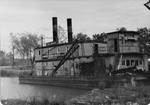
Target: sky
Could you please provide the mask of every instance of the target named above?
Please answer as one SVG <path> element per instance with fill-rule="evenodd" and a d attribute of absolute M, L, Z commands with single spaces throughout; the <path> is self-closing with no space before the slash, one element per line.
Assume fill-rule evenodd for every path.
<path fill-rule="evenodd" d="M 105 32 L 111 32 L 117 30 L 115 29 L 121 27 L 125 27 L 129 30 L 136 30 L 137 28 L 146 27 L 150 28 L 150 12 L 143 4 L 147 2 L 149 0 L 0 0 L 0 49 L 7 52 L 11 51 L 11 42 L 10 33 L 21 33 L 25 32 L 41 34 L 45 35 L 47 37 L 51 37 L 50 42 L 52 38 L 52 17 L 58 17 L 58 25 L 62 26 L 65 30 L 67 29 L 67 25 L 66 19 L 68 18 L 72 18 L 73 29 L 73 33 L 76 34 L 81 32 L 86 34 L 90 36 L 91 38 L 92 34 L 93 34 Z"/>

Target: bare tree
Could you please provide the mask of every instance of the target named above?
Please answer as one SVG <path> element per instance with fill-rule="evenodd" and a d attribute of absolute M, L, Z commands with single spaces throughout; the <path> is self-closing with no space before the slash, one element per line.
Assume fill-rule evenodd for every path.
<path fill-rule="evenodd" d="M 40 39 L 37 34 L 27 33 L 19 33 L 17 34 L 11 34 L 12 43 L 12 47 L 14 51 L 15 49 L 15 52 L 19 54 L 22 58 L 27 60 L 32 67 L 34 66 L 34 58 L 35 60 L 34 55 L 34 48 L 38 46 L 38 42 Z"/>

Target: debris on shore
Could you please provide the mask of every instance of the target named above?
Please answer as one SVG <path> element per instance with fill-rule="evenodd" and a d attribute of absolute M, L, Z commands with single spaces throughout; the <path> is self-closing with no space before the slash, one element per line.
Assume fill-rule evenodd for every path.
<path fill-rule="evenodd" d="M 100 89 L 94 89 L 91 91 L 83 95 L 79 96 L 76 97 L 71 99 L 71 100 L 66 101 L 66 104 L 69 105 L 148 105 L 150 102 L 150 87 L 140 87 L 136 88 L 116 88 L 102 89 L 104 90 Z"/>
<path fill-rule="evenodd" d="M 90 91 L 83 95 L 78 96 L 64 102 L 49 102 L 48 98 L 41 101 L 36 100 L 38 99 L 33 98 L 33 100 L 28 101 L 28 100 L 10 99 L 6 100 L 2 100 L 2 104 L 5 105 L 149 105 L 150 103 L 150 86 L 142 86 L 138 87 L 123 87 L 109 88 L 101 89 L 97 88 Z"/>

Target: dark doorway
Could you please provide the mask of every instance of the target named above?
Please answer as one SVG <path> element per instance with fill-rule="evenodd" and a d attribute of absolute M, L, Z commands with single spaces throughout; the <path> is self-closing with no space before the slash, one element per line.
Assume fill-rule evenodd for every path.
<path fill-rule="evenodd" d="M 94 44 L 94 54 L 97 55 L 98 53 L 98 44 Z"/>
<path fill-rule="evenodd" d="M 94 76 L 94 71 L 93 66 L 94 68 L 94 62 L 91 62 L 87 63 L 80 63 L 80 65 L 79 65 L 81 70 L 80 75 L 81 76 Z"/>
<path fill-rule="evenodd" d="M 114 39 L 114 52 L 118 52 L 118 40 L 116 39 Z"/>

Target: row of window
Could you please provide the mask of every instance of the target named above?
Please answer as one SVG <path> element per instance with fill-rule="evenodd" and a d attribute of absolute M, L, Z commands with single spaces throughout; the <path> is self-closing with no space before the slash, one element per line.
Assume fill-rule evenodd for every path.
<path fill-rule="evenodd" d="M 137 40 L 133 38 L 127 39 L 128 38 L 124 39 L 122 36 L 121 43 L 121 44 L 132 43 L 136 43 L 137 41 Z"/>
<path fill-rule="evenodd" d="M 64 49 L 58 48 L 56 49 L 56 53 L 58 53 L 63 51 L 64 52 L 64 51 L 63 51 Z M 66 48 L 66 53 L 69 50 L 69 47 L 65 47 Z M 41 54 L 41 51 L 39 50 L 39 56 Z M 49 54 L 49 51 L 52 51 L 50 50 L 48 51 Z M 61 51 L 61 50 L 63 50 Z"/>
<path fill-rule="evenodd" d="M 126 60 L 122 60 L 122 65 L 125 66 L 129 66 L 142 65 L 143 64 L 142 60 L 138 60 L 130 59 L 131 60 L 127 59 Z"/>
<path fill-rule="evenodd" d="M 63 48 L 58 48 L 56 49 L 56 53 L 63 52 L 65 51 L 67 52 L 69 49 L 68 45 L 67 47 L 65 47 L 65 50 Z M 39 56 L 41 54 L 41 51 L 39 50 Z M 50 50 L 48 50 L 49 53 L 51 51 L 51 49 Z M 52 49 L 53 49 L 53 48 Z"/>

